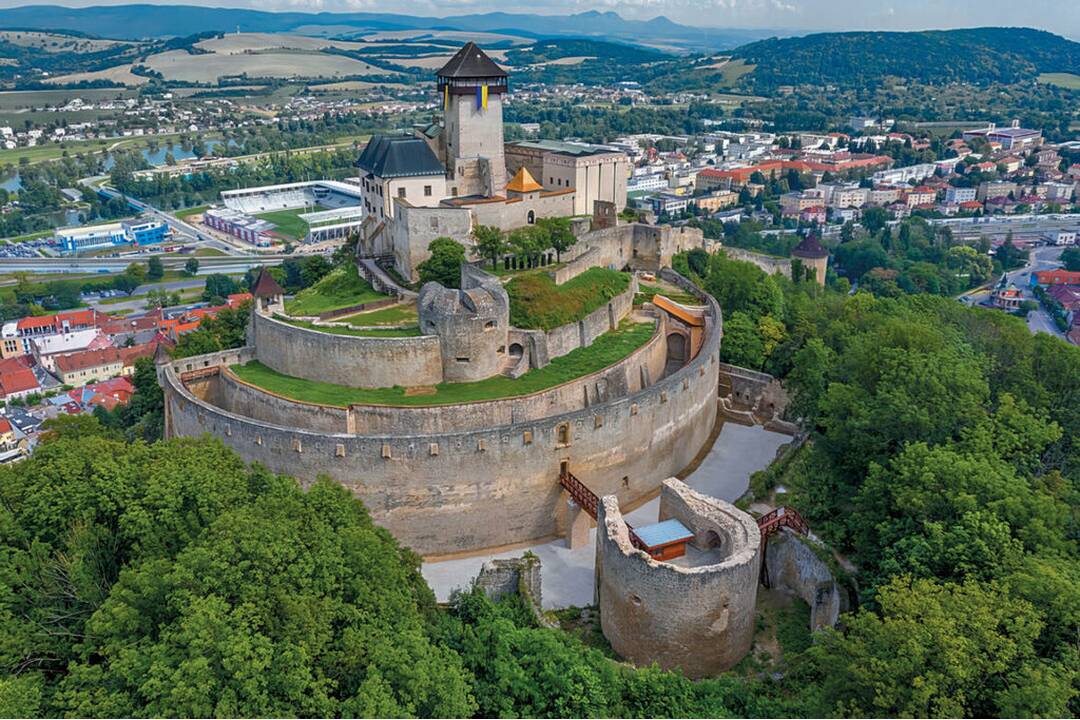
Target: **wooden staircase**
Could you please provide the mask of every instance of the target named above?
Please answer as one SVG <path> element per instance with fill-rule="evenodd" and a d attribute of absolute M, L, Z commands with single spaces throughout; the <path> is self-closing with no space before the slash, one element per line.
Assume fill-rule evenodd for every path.
<path fill-rule="evenodd" d="M 596 521 L 598 517 L 599 497 L 567 470 L 561 473 L 559 479 L 561 485 L 569 494 L 574 502 Z M 640 550 L 645 550 L 645 547 L 629 523 L 625 523 L 629 533 L 630 540 L 634 547 Z"/>

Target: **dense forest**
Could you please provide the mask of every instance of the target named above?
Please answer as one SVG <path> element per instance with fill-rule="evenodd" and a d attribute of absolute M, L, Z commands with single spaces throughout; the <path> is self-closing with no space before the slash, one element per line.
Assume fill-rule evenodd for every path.
<path fill-rule="evenodd" d="M 1048 32 L 1026 28 L 979 28 L 973 29 L 913 32 L 860 32 L 826 33 L 783 39 L 773 38 L 739 47 L 733 55 L 757 66 L 749 81 L 756 90 L 774 89 L 777 85 L 799 85 L 873 86 L 886 83 L 889 78 L 940 85 L 956 81 L 980 84 L 995 82 L 1014 83 L 1033 79 L 1041 72 L 1080 72 L 1080 44 Z"/>

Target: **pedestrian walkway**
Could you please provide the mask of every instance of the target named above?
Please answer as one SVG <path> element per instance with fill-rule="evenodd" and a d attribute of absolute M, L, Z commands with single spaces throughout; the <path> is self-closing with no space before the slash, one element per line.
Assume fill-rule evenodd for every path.
<path fill-rule="evenodd" d="M 455 588 L 468 588 L 470 581 L 478 575 L 483 564 L 491 559 L 517 557 L 529 549 L 541 559 L 543 607 L 547 609 L 588 605 L 593 602 L 595 551 L 595 527 L 590 530 L 589 542 L 572 551 L 562 539 L 499 553 L 427 563 L 422 566 L 422 574 L 441 602 L 447 601 Z M 790 436 L 766 430 L 759 426 L 749 427 L 728 422 L 723 427 L 711 450 L 696 470 L 684 480 L 691 488 L 732 503 L 747 491 L 751 474 L 769 465 L 781 446 L 791 441 Z M 657 497 L 625 515 L 631 525 L 645 525 L 658 521 L 659 501 Z"/>

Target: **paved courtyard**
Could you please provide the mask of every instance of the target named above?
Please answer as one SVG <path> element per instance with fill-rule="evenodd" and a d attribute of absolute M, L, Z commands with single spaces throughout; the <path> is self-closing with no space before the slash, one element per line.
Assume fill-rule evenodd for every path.
<path fill-rule="evenodd" d="M 755 427 L 727 423 L 723 427 L 711 450 L 701 464 L 685 481 L 690 487 L 709 495 L 733 502 L 747 490 L 751 473 L 766 467 L 773 459 L 779 447 L 791 440 L 789 436 Z M 590 542 L 575 550 L 569 550 L 561 539 L 527 548 L 541 559 L 543 604 L 544 609 L 589 605 L 592 601 L 595 557 L 595 528 L 590 531 Z M 500 553 L 423 564 L 422 573 L 440 601 L 447 601 L 453 589 L 466 587 L 478 574 L 484 562 L 497 558 L 519 557 L 526 548 Z M 626 515 L 632 525 L 642 525 L 657 522 L 660 503 L 658 497 Z"/>

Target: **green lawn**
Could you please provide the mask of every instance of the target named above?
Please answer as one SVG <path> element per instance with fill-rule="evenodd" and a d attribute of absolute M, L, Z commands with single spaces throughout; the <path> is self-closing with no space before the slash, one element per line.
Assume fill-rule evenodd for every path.
<path fill-rule="evenodd" d="M 384 298 L 385 296 L 375 291 L 367 281 L 360 277 L 355 266 L 349 266 L 335 270 L 314 285 L 301 291 L 291 300 L 286 303 L 287 314 L 301 316 L 313 316 L 325 312 Z"/>
<path fill-rule="evenodd" d="M 296 326 L 331 334 L 364 337 L 413 337 L 421 335 L 419 327 L 415 326 L 396 328 L 379 328 L 363 329 L 344 326 L 323 326 L 307 321 L 275 315 L 275 319 Z"/>
<path fill-rule="evenodd" d="M 280 235 L 293 240 L 303 240 L 308 234 L 308 224 L 298 216 L 311 211 L 305 207 L 297 209 L 276 211 L 259 214 L 255 217 L 269 221 L 276 226 L 275 231 Z"/>
<path fill-rule="evenodd" d="M 209 205 L 200 205 L 177 211 L 173 214 L 179 219 L 184 219 L 205 212 L 209 207 Z"/>
<path fill-rule="evenodd" d="M 1038 76 L 1037 80 L 1039 83 L 1048 84 L 1075 90 L 1080 89 L 1080 75 L 1069 73 L 1043 73 Z"/>
<path fill-rule="evenodd" d="M 34 240 L 51 235 L 55 232 L 52 230 L 44 230 L 37 232 L 6 238 L 6 242 L 11 243 L 16 243 Z"/>
<path fill-rule="evenodd" d="M 635 299 L 635 304 L 639 304 L 642 302 L 651 302 L 653 297 L 657 294 L 662 295 L 675 302 L 690 305 L 700 305 L 703 303 L 698 298 L 690 294 L 680 290 L 673 290 L 654 285 L 650 285 L 645 283 L 639 283 L 639 292 Z"/>
<path fill-rule="evenodd" d="M 545 272 L 533 273 L 516 277 L 505 285 L 510 299 L 510 321 L 513 326 L 521 328 L 550 330 L 556 327 L 581 319 L 627 289 L 630 283 L 630 275 L 609 269 L 596 267 L 588 270 L 562 285 L 556 285 L 553 279 Z"/>
<path fill-rule="evenodd" d="M 200 248 L 195 251 L 193 255 L 196 257 L 220 257 L 228 255 L 220 249 L 207 247 L 205 248 Z"/>
<path fill-rule="evenodd" d="M 301 401 L 343 407 L 353 404 L 405 405 L 416 406 L 453 404 L 520 396 L 544 390 L 596 372 L 614 364 L 645 344 L 652 336 L 655 326 L 652 322 L 640 323 L 625 320 L 619 328 L 598 337 L 590 347 L 577 349 L 566 355 L 556 358 L 546 367 L 530 371 L 516 379 L 499 376 L 471 383 L 444 383 L 437 386 L 434 394 L 406 396 L 403 387 L 363 389 L 300 379 L 277 373 L 255 360 L 243 365 L 235 365 L 230 368 L 243 380 L 277 394 Z"/>
<path fill-rule="evenodd" d="M 352 315 L 336 318 L 336 321 L 346 322 L 356 325 L 402 325 L 418 322 L 418 316 L 415 303 L 404 303 L 371 311 L 362 312 Z"/>

